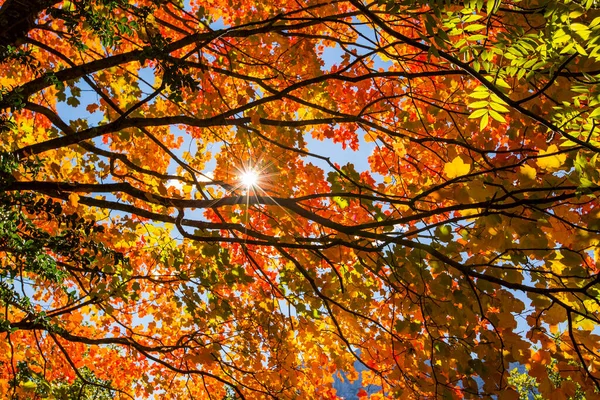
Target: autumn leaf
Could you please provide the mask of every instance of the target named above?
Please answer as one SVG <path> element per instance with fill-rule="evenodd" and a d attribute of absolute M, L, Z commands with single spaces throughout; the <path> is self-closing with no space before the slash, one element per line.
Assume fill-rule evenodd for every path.
<path fill-rule="evenodd" d="M 536 178 L 537 172 L 534 168 L 528 165 L 524 165 L 520 167 L 519 172 L 520 175 L 527 179 L 532 180 Z"/>
<path fill-rule="evenodd" d="M 554 171 L 560 168 L 564 163 L 567 157 L 565 153 L 557 154 L 558 150 L 557 145 L 551 145 L 545 150 L 539 150 L 538 157 L 536 161 L 539 167 L 546 170 L 550 171 Z"/>
<path fill-rule="evenodd" d="M 70 206 L 75 208 L 78 206 L 80 197 L 77 193 L 71 193 L 68 197 L 68 201 L 70 205 Z"/>
<path fill-rule="evenodd" d="M 260 124 L 260 116 L 258 112 L 257 111 L 253 111 L 250 116 L 252 124 L 255 126 L 259 126 Z"/>
<path fill-rule="evenodd" d="M 451 179 L 458 177 L 463 176 L 469 173 L 471 169 L 471 165 L 465 163 L 460 156 L 456 156 L 451 162 L 445 164 L 444 168 L 444 172 L 447 177 Z"/>

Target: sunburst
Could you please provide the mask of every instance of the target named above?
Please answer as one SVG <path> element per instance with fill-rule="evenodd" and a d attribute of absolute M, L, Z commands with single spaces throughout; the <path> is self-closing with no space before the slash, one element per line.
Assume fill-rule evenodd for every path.
<path fill-rule="evenodd" d="M 239 178 L 243 186 L 244 186 L 248 189 L 253 187 L 258 186 L 259 183 L 260 173 L 252 169 L 250 169 L 242 172 Z"/>

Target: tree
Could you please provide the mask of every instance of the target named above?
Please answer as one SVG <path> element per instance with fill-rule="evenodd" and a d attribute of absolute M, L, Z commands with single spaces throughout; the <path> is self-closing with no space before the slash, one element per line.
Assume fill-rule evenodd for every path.
<path fill-rule="evenodd" d="M 518 398 L 531 393 L 554 399 L 596 397 L 600 388 L 600 343 L 596 328 L 600 317 L 598 123 L 600 116 L 600 12 L 595 1 L 540 0 L 396 1 L 253 1 L 99 0 L 35 1 L 5 0 L 0 7 L 0 101 L 1 117 L 0 200 L 0 333 L 0 394 L 10 398 L 74 397 L 252 399 L 335 398 L 334 375 L 361 382 L 360 398 Z M 318 144 L 329 142 L 352 153 L 357 162 L 340 165 Z M 517 362 L 527 373 L 510 371 Z"/>

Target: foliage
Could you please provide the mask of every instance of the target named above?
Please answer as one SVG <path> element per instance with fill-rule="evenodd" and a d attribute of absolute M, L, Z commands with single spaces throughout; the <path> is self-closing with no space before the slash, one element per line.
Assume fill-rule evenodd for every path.
<path fill-rule="evenodd" d="M 600 103 L 600 10 L 593 0 L 340 1 L 154 0 L 0 0 L 0 336 L 0 396 L 7 398 L 137 398 L 252 399 L 335 398 L 334 375 L 362 385 L 357 398 L 526 398 L 576 399 L 597 397 L 600 390 L 600 270 L 599 137 Z M 338 154 L 349 154 L 354 163 L 336 163 Z M 242 182 L 241 178 L 256 172 L 257 183 Z M 516 363 L 527 371 L 510 372 Z"/>
<path fill-rule="evenodd" d="M 84 367 L 79 372 L 79 376 L 71 383 L 57 379 L 51 382 L 46 381 L 41 374 L 36 373 L 31 370 L 26 362 L 20 361 L 16 366 L 16 372 L 14 378 L 9 382 L 11 389 L 11 397 L 16 398 L 43 398 L 95 400 L 107 400 L 115 398 L 115 394 L 110 388 L 109 382 L 104 382 L 95 378 L 90 370 Z"/>
<path fill-rule="evenodd" d="M 558 360 L 552 358 L 551 361 L 546 367 L 548 376 L 542 379 L 542 385 L 553 390 L 560 389 L 557 393 L 560 398 L 567 398 L 571 400 L 582 400 L 586 399 L 585 394 L 578 383 L 574 383 L 569 377 L 565 379 L 557 368 Z M 540 385 L 535 378 L 529 375 L 525 372 L 520 372 L 518 368 L 513 368 L 509 374 L 508 383 L 516 388 L 520 400 L 543 400 L 544 397 L 540 394 Z"/>

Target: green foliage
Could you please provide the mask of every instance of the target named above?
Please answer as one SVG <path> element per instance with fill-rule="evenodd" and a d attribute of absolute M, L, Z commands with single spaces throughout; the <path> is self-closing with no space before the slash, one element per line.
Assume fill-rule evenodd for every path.
<path fill-rule="evenodd" d="M 538 388 L 539 384 L 537 383 L 536 379 L 530 376 L 525 372 L 519 372 L 519 368 L 513 368 L 510 372 L 508 380 L 509 384 L 515 387 L 519 395 L 519 400 L 543 400 L 543 398 L 538 392 Z"/>
<path fill-rule="evenodd" d="M 110 382 L 97 378 L 91 370 L 85 367 L 78 370 L 77 378 L 71 382 L 64 380 L 56 380 L 49 382 L 41 375 L 33 371 L 26 362 L 19 362 L 16 367 L 17 373 L 10 382 L 10 386 L 14 389 L 19 388 L 24 389 L 26 396 L 14 395 L 10 400 L 30 399 L 32 394 L 41 399 L 82 400 L 111 400 L 115 398 L 116 392 L 110 389 Z"/>
<path fill-rule="evenodd" d="M 17 172 L 35 178 L 39 169 L 39 163 L 31 161 L 21 162 L 9 154 L 3 152 L 0 156 L 0 249 L 6 254 L 0 261 L 0 305 L 13 305 L 27 313 L 30 321 L 50 327 L 49 322 L 44 312 L 35 308 L 28 292 L 22 289 L 25 282 L 31 279 L 39 279 L 67 294 L 73 300 L 79 294 L 63 284 L 70 268 L 82 269 L 100 278 L 102 274 L 101 264 L 109 266 L 123 264 L 127 262 L 121 253 L 111 250 L 104 244 L 94 239 L 94 234 L 102 232 L 105 228 L 75 214 L 65 214 L 61 202 L 50 199 L 40 198 L 29 192 L 8 192 L 3 190 L 16 180 L 13 174 Z M 14 329 L 6 321 L 2 319 L 0 330 L 7 331 Z M 50 230 L 41 226 L 54 226 L 58 229 Z"/>

